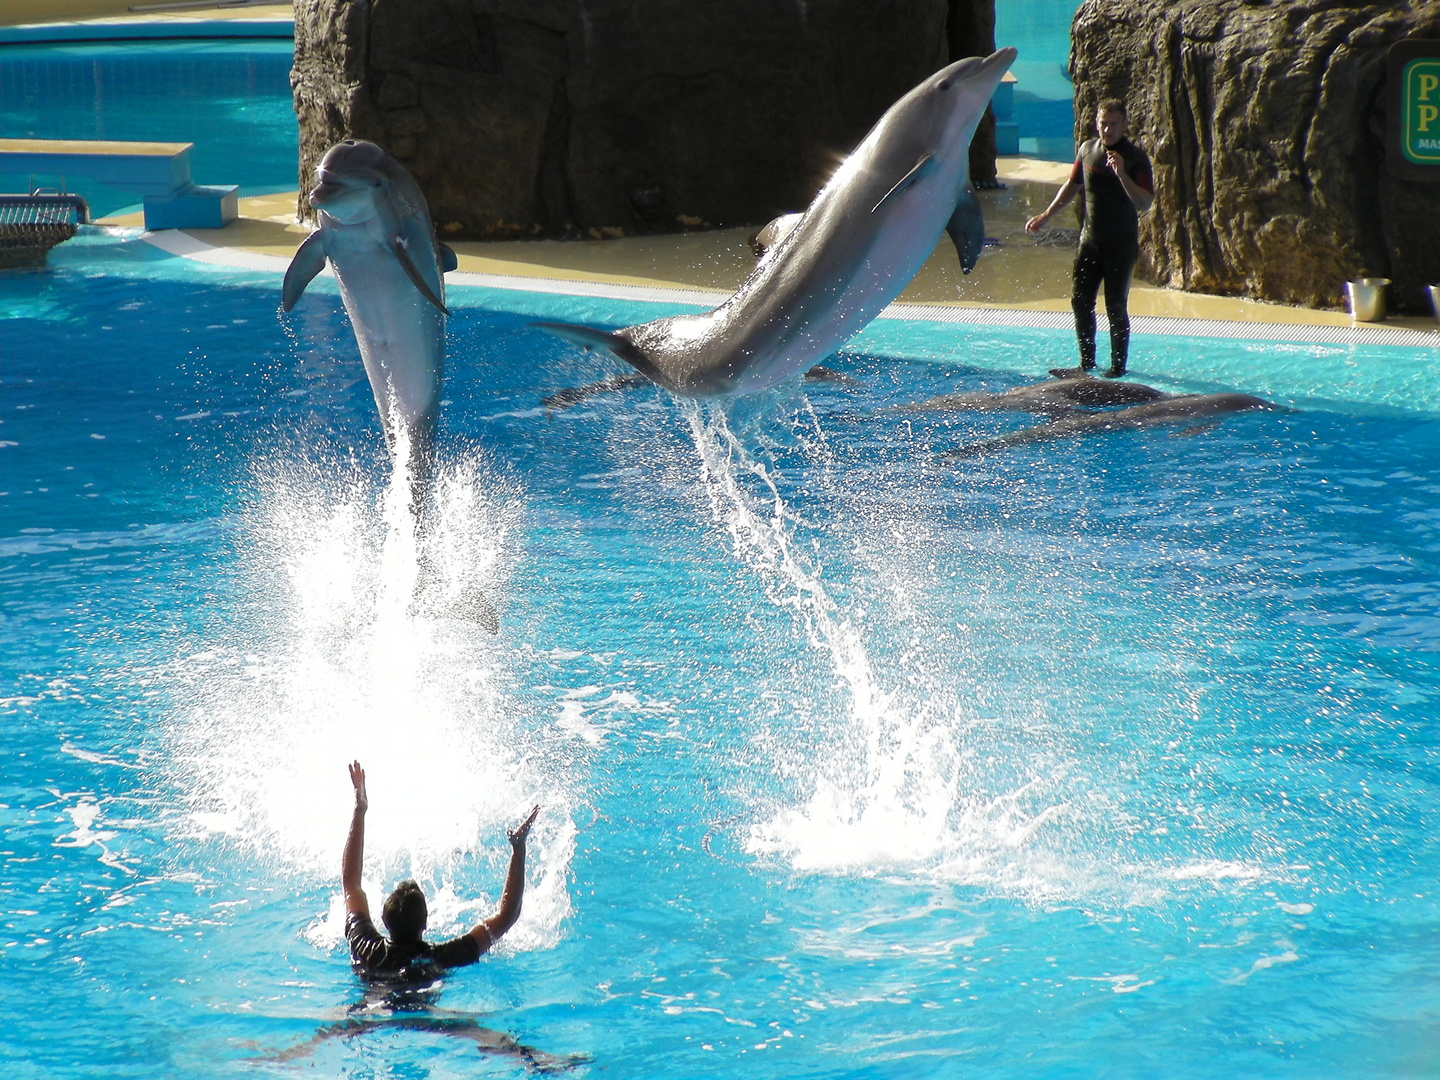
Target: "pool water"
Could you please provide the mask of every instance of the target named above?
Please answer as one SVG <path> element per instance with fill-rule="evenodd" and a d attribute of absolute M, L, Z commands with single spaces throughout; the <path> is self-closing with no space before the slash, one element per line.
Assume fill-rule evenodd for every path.
<path fill-rule="evenodd" d="M 0 48 L 0 138 L 23 138 L 192 142 L 192 176 L 196 183 L 239 185 L 244 196 L 296 189 L 298 128 L 289 81 L 294 42 L 281 40 L 157 41 L 57 44 L 7 44 Z M 38 185 L 77 192 L 87 198 L 95 218 L 139 205 L 140 196 L 78 177 L 35 176 Z M 0 174 L 0 191 L 28 191 L 30 176 Z"/>
<path fill-rule="evenodd" d="M 1013 118 L 1019 125 L 1021 154 L 1056 160 L 1074 159 L 1074 134 L 1073 89 L 1069 75 L 1071 23 L 1080 4 L 1075 0 L 1004 0 L 996 5 L 996 45 L 1016 47 L 1020 53 L 1010 70 L 1016 77 Z"/>
<path fill-rule="evenodd" d="M 307 1059 L 274 1063 L 363 997 L 340 940 L 339 859 L 350 802 L 344 763 L 357 756 L 370 771 L 369 896 L 412 873 L 432 892 L 432 930 L 453 933 L 492 910 L 503 874 L 504 828 L 540 801 L 524 916 L 493 956 L 449 978 L 438 1004 L 553 1054 L 588 1056 L 577 1076 L 1412 1076 L 1436 1069 L 1438 739 L 1430 718 L 1440 683 L 1440 407 L 1430 390 L 1431 351 L 1136 336 L 1134 371 L 1159 387 L 1261 391 L 1295 411 L 1236 415 L 1203 433 L 1137 432 L 1021 449 L 941 468 L 935 452 L 1029 424 L 1021 414 L 912 414 L 893 408 L 945 391 L 1016 386 L 1071 358 L 1067 333 L 882 320 L 831 363 L 859 384 L 795 386 L 726 406 L 697 406 L 648 388 L 547 416 L 540 396 L 616 369 L 533 330 L 535 317 L 631 322 L 675 307 L 454 288 L 437 519 L 429 545 L 446 597 L 480 589 L 501 611 L 495 638 L 436 602 L 411 606 L 416 556 L 347 321 L 325 281 L 280 317 L 278 277 L 198 268 L 124 236 L 92 234 L 53 253 L 51 270 L 0 278 L 0 659 L 3 731 L 0 1057 L 15 1077 L 220 1076 L 304 1068 L 344 1076 L 518 1075 L 521 1066 L 440 1034 L 391 1029 L 322 1042 Z"/>

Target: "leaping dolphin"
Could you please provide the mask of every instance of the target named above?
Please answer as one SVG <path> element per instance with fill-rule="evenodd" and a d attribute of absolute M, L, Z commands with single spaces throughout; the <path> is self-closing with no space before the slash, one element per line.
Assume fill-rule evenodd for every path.
<path fill-rule="evenodd" d="M 548 323 L 538 325 L 581 346 L 606 348 L 653 381 L 680 395 L 702 397 L 759 392 L 815 364 L 859 332 L 904 289 L 932 252 L 943 231 L 951 233 L 966 273 L 973 268 L 985 241 L 982 216 L 969 175 L 969 147 L 976 127 L 1017 50 L 1005 47 L 986 58 L 969 58 L 953 63 L 926 79 L 892 106 L 816 197 L 799 221 L 768 250 L 757 267 L 729 300 L 707 314 L 675 316 L 610 332 L 589 327 Z"/>
<path fill-rule="evenodd" d="M 446 308 L 442 272 L 456 268 L 455 254 L 436 239 L 427 203 L 409 172 L 383 148 L 368 141 L 346 140 L 327 150 L 317 169 L 320 183 L 309 194 L 309 204 L 319 212 L 319 228 L 299 247 L 284 277 L 282 309 L 289 312 L 328 259 L 334 268 L 392 454 L 404 435 L 412 505 L 418 513 L 425 503 L 431 469 L 431 450 L 444 366 Z"/>
<path fill-rule="evenodd" d="M 997 450 L 1110 431 L 1139 429 L 1183 422 L 1236 412 L 1257 409 L 1286 411 L 1272 403 L 1255 396 L 1239 393 L 1177 395 L 1111 412 L 1089 413 L 1025 429 L 993 439 L 948 451 L 940 455 L 942 460 L 948 461 L 978 456 Z"/>

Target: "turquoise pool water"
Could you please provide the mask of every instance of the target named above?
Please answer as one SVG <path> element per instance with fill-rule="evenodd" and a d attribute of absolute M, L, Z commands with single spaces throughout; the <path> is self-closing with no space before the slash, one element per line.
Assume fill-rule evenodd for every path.
<path fill-rule="evenodd" d="M 15 1077 L 315 1075 L 422 1077 L 516 1075 L 520 1068 L 441 1035 L 390 1030 L 326 1043 L 300 1063 L 270 1064 L 362 997 L 340 942 L 337 879 L 352 755 L 371 770 L 370 895 L 412 873 L 433 892 L 436 931 L 463 927 L 495 902 L 505 829 L 532 799 L 541 802 L 524 918 L 494 957 L 449 979 L 438 1003 L 552 1053 L 589 1055 L 578 1076 L 1414 1076 L 1435 1070 L 1437 877 L 1440 508 L 1433 350 L 1136 337 L 1136 375 L 1163 387 L 1262 391 L 1296 411 L 1235 416 L 1205 434 L 1130 433 L 937 467 L 934 452 L 1026 424 L 1018 415 L 923 417 L 888 410 L 945 390 L 1016 385 L 1070 356 L 1068 333 L 883 320 L 833 362 L 859 385 L 794 388 L 717 409 L 642 390 L 548 417 L 539 397 L 613 369 L 530 329 L 535 316 L 630 321 L 665 310 L 654 304 L 454 288 L 436 557 L 446 588 L 481 587 L 497 601 L 501 634 L 407 609 L 414 564 L 353 339 L 334 293 L 319 282 L 292 316 L 278 316 L 278 277 L 198 268 L 134 241 L 91 235 L 52 254 L 53 270 L 0 277 L 0 729 L 3 733 L 0 1058 Z"/>
<path fill-rule="evenodd" d="M 1016 76 L 1014 119 L 1020 125 L 1021 153 L 1058 160 L 1073 160 L 1074 146 L 1073 88 L 1068 75 L 1071 23 L 1080 3 L 1075 0 L 1004 0 L 996 5 L 996 44 L 1015 46 L 1020 52 L 1011 70 Z"/>
<path fill-rule="evenodd" d="M 198 184 L 240 184 L 242 196 L 296 189 L 298 130 L 289 83 L 294 44 L 288 39 L 257 40 L 90 42 L 0 45 L 0 137 L 192 142 L 192 176 Z M 63 178 L 67 189 L 85 195 L 96 218 L 140 203 L 139 196 L 73 176 Z M 26 191 L 31 177 L 0 173 L 0 191 Z M 37 185 L 59 187 L 61 176 L 36 176 Z"/>

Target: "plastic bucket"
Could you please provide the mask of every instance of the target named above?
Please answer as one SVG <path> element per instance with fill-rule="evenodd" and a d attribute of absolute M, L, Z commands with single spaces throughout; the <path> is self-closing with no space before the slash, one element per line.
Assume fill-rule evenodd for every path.
<path fill-rule="evenodd" d="M 1346 289 L 1348 304 L 1352 318 L 1358 321 L 1375 322 L 1382 321 L 1386 314 L 1386 289 L 1390 282 L 1388 278 L 1361 278 L 1347 282 Z"/>

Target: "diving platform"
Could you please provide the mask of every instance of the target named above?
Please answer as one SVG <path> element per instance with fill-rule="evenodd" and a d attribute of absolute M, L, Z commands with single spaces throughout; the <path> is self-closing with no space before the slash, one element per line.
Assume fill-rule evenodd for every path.
<path fill-rule="evenodd" d="M 238 186 L 197 185 L 191 180 L 190 153 L 193 143 L 21 139 L 0 139 L 0 174 L 80 176 L 143 198 L 145 228 L 150 231 L 180 228 L 221 228 L 238 217 Z"/>

